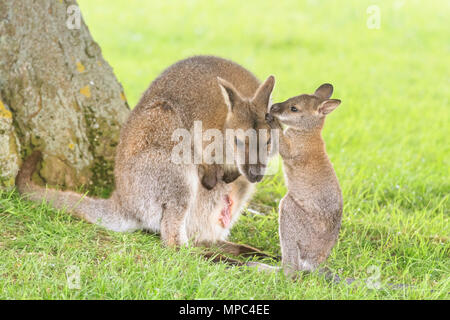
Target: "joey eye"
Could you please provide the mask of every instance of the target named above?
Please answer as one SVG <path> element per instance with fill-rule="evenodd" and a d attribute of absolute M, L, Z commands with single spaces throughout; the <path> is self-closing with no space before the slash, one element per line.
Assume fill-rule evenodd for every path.
<path fill-rule="evenodd" d="M 293 106 L 290 108 L 292 112 L 298 112 L 298 109 L 294 106 Z"/>

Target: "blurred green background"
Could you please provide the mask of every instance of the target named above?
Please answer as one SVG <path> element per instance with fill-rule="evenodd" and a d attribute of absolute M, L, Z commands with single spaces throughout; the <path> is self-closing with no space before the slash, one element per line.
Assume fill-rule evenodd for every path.
<path fill-rule="evenodd" d="M 145 233 L 117 234 L 71 218 L 66 214 L 43 205 L 37 206 L 19 199 L 16 193 L 2 194 L 0 205 L 9 211 L 8 219 L 0 219 L 9 250 L 0 250 L 4 281 L 0 283 L 0 298 L 141 298 L 315 299 L 448 299 L 450 290 L 449 158 L 450 36 L 450 2 L 446 0 L 412 1 L 349 0 L 345 1 L 292 0 L 286 1 L 208 1 L 78 0 L 82 14 L 91 32 L 124 88 L 131 108 L 159 73 L 176 61 L 197 54 L 212 54 L 235 60 L 262 79 L 273 73 L 277 81 L 273 96 L 275 102 L 302 93 L 312 93 L 321 83 L 330 82 L 335 86 L 334 97 L 343 100 L 342 105 L 328 117 L 324 131 L 327 150 L 340 181 L 344 197 L 344 215 L 340 239 L 325 265 L 343 276 L 360 279 L 355 286 L 328 283 L 318 274 L 304 275 L 299 282 L 293 282 L 279 274 L 269 275 L 207 263 L 193 253 L 191 248 L 176 252 L 162 247 L 159 238 Z M 232 231 L 231 240 L 249 244 L 275 254 L 280 254 L 277 227 L 277 206 L 285 191 L 280 162 L 275 160 L 277 174 L 266 177 L 259 185 L 249 206 L 268 214 L 264 216 L 245 213 Z M 80 266 L 83 287 L 79 290 L 66 289 L 65 272 L 68 263 Z M 376 13 L 366 11 L 373 5 L 380 12 L 379 29 L 372 29 Z M 381 288 L 376 290 L 366 285 L 370 279 L 381 282 Z M 411 286 L 399 290 L 393 289 L 388 283 L 403 283 Z"/>
<path fill-rule="evenodd" d="M 80 0 L 80 5 L 88 26 L 123 85 L 132 108 L 149 84 L 162 70 L 176 61 L 195 54 L 212 54 L 235 60 L 264 80 L 269 74 L 275 75 L 277 81 L 273 96 L 275 102 L 302 93 L 312 93 L 321 83 L 330 82 L 335 86 L 334 96 L 344 102 L 327 120 L 324 133 L 328 151 L 343 188 L 345 208 L 341 242 L 332 255 L 353 260 L 355 269 L 364 269 L 370 256 L 381 266 L 393 259 L 420 265 L 420 280 L 426 275 L 449 281 L 449 208 L 450 64 L 450 1 L 367 1 L 361 0 L 339 1 L 300 0 L 284 1 L 95 1 Z M 234 240 L 272 249 L 278 246 L 276 219 L 258 226 L 254 218 L 244 218 L 233 232 Z M 260 185 L 251 204 L 258 208 L 272 207 L 273 212 L 277 211 L 278 201 L 285 193 L 281 172 L 273 177 L 267 177 Z M 409 264 L 390 266 L 407 273 Z M 438 244 L 428 240 L 434 237 L 445 242 Z M 377 256 L 391 246 L 390 252 Z M 260 235 L 254 237 L 249 230 Z M 417 244 L 413 237 L 421 239 Z M 424 242 L 429 251 L 423 249 Z"/>

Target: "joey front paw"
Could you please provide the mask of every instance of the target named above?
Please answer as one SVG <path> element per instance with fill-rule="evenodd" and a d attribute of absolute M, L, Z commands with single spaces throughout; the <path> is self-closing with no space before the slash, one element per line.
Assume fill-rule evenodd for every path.
<path fill-rule="evenodd" d="M 208 190 L 212 190 L 216 185 L 218 181 L 217 180 L 217 176 L 215 175 L 204 175 L 202 179 L 201 180 L 202 185 Z"/>
<path fill-rule="evenodd" d="M 223 167 L 218 165 L 202 166 L 203 165 L 199 166 L 199 173 L 201 184 L 208 190 L 212 190 L 217 184 L 217 183 L 223 179 L 224 173 Z"/>

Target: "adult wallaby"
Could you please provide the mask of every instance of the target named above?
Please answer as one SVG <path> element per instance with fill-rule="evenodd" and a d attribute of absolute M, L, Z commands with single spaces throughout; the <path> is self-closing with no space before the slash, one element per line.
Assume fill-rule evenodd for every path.
<path fill-rule="evenodd" d="M 34 152 L 24 163 L 16 180 L 18 190 L 34 201 L 49 200 L 58 208 L 67 207 L 69 212 L 92 223 L 96 223 L 114 231 L 129 231 L 144 229 L 160 233 L 164 243 L 169 246 L 184 245 L 190 240 L 197 244 L 221 243 L 226 251 L 237 254 L 254 250 L 249 247 L 225 242 L 231 227 L 238 218 L 240 210 L 252 192 L 252 182 L 260 181 L 264 173 L 265 162 L 258 161 L 254 164 L 237 162 L 233 165 L 214 164 L 174 163 L 171 159 L 171 153 L 177 142 L 172 139 L 173 131 L 182 128 L 193 131 L 194 121 L 201 121 L 203 130 L 216 129 L 224 133 L 225 129 L 266 129 L 270 138 L 270 128 L 265 120 L 275 79 L 271 75 L 262 85 L 253 74 L 234 62 L 213 56 L 196 56 L 175 63 L 154 80 L 130 115 L 122 129 L 115 162 L 115 189 L 110 199 L 96 199 L 68 191 L 48 190 L 31 182 L 31 177 L 40 159 L 40 152 Z M 199 170 L 202 178 L 209 189 L 203 187 L 199 178 Z M 257 141 L 265 145 L 271 141 Z"/>
<path fill-rule="evenodd" d="M 294 274 L 299 270 L 313 271 L 318 265 L 326 260 L 337 240 L 341 224 L 343 201 L 339 183 L 331 163 L 327 155 L 321 133 L 326 115 L 333 111 L 342 101 L 330 98 L 334 89 L 331 84 L 323 84 L 311 95 L 303 94 L 289 99 L 281 103 L 273 104 L 267 117 L 268 121 L 276 126 L 274 118 L 288 127 L 284 133 L 280 134 L 279 143 L 279 151 L 282 158 L 284 171 L 288 192 L 281 201 L 279 207 L 279 229 L 282 253 L 282 265 L 286 274 Z"/>

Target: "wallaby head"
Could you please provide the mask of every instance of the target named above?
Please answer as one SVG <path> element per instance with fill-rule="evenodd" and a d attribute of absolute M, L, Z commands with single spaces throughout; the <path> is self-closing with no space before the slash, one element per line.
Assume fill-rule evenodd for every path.
<path fill-rule="evenodd" d="M 273 104 L 270 109 L 270 115 L 278 119 L 282 123 L 298 130 L 309 131 L 316 129 L 320 129 L 323 127 L 325 116 L 338 107 L 341 101 L 337 99 L 330 99 L 333 92 L 333 85 L 325 83 L 321 85 L 312 95 L 304 94 L 290 98 L 284 102 Z"/>
<path fill-rule="evenodd" d="M 233 153 L 235 158 L 234 160 L 239 172 L 245 176 L 251 182 L 258 182 L 263 178 L 268 160 L 259 153 L 260 148 L 265 148 L 266 156 L 271 152 L 271 146 L 270 127 L 266 121 L 265 117 L 271 102 L 271 95 L 275 82 L 274 76 L 269 76 L 259 87 L 254 95 L 251 99 L 245 98 L 239 92 L 230 82 L 218 77 L 218 82 L 226 104 L 228 108 L 228 112 L 225 124 L 225 129 L 232 129 L 235 134 L 234 139 L 226 142 L 234 144 L 233 148 L 237 151 Z M 253 139 L 252 143 L 249 142 Z"/>

